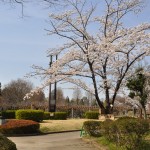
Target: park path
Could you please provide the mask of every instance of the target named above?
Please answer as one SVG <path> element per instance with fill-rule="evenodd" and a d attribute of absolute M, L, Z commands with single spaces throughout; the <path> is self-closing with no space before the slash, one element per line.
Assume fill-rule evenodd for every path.
<path fill-rule="evenodd" d="M 17 149 L 18 150 L 98 150 L 97 148 L 93 146 L 90 142 L 86 142 L 81 139 L 80 136 L 80 132 L 70 132 L 66 133 L 62 133 L 52 134 L 36 136 L 32 136 L 18 137 L 7 137 L 10 139 L 14 142 L 16 143 Z"/>

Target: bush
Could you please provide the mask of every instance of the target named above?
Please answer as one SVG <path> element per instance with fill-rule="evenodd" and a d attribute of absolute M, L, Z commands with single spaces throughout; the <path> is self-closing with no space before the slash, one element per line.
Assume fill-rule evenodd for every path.
<path fill-rule="evenodd" d="M 1 115 L 6 119 L 15 119 L 15 114 L 16 110 L 5 110 L 7 111 L 2 111 Z"/>
<path fill-rule="evenodd" d="M 44 112 L 41 110 L 17 110 L 16 113 L 16 119 L 17 119 L 32 120 L 38 122 L 42 121 L 43 119 Z"/>
<path fill-rule="evenodd" d="M 90 136 L 99 137 L 102 135 L 101 132 L 101 124 L 103 124 L 99 121 L 86 121 L 83 123 L 83 127 L 84 129 Z"/>
<path fill-rule="evenodd" d="M 115 125 L 114 121 L 108 119 L 103 122 L 102 123 L 102 133 L 105 138 L 110 141 L 115 142 L 116 141 L 115 136 L 116 138 L 116 131 L 115 133 L 116 129 L 116 123 Z"/>
<path fill-rule="evenodd" d="M 143 149 L 143 140 L 145 136 L 144 136 L 149 130 L 149 123 L 145 120 L 138 119 L 129 117 L 124 117 L 126 118 L 121 118 L 116 121 L 109 123 L 107 121 L 103 123 L 102 129 L 103 127 L 104 132 L 103 132 L 105 137 L 110 141 L 115 142 L 117 145 L 129 150 L 135 150 L 133 149 L 139 150 Z"/>
<path fill-rule="evenodd" d="M 58 120 L 66 120 L 67 118 L 67 112 L 56 112 L 55 111 L 54 116 L 51 117 L 51 119 Z"/>
<path fill-rule="evenodd" d="M 17 150 L 16 145 L 15 143 L 14 143 L 3 135 L 1 133 L 0 135 L 0 150 Z"/>
<path fill-rule="evenodd" d="M 48 119 L 53 120 L 66 120 L 68 115 L 67 112 L 44 112 L 43 119 L 44 120 L 50 120 Z"/>
<path fill-rule="evenodd" d="M 149 125 L 147 121 L 145 120 L 132 118 L 128 119 L 127 118 L 120 120 L 116 121 L 117 127 L 120 130 L 117 130 L 117 132 L 119 135 L 120 141 L 117 143 L 122 146 L 124 145 L 127 149 L 134 149 L 138 150 L 142 149 L 142 145 L 144 136 L 149 130 Z"/>
<path fill-rule="evenodd" d="M 50 118 L 50 112 L 44 112 L 43 119 L 44 120 L 49 120 Z"/>
<path fill-rule="evenodd" d="M 39 123 L 29 120 L 10 120 L 4 124 L 0 126 L 0 132 L 4 134 L 26 134 L 35 133 L 39 132 Z"/>
<path fill-rule="evenodd" d="M 85 117 L 88 119 L 98 119 L 99 117 L 99 112 L 91 111 L 89 112 L 85 112 Z"/>

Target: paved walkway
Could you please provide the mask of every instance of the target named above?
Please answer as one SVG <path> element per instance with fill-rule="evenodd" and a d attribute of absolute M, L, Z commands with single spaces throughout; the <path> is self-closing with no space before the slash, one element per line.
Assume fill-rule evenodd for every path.
<path fill-rule="evenodd" d="M 78 132 L 68 132 L 70 133 L 65 133 L 51 134 L 38 136 L 34 136 L 16 137 L 7 137 L 10 139 L 14 142 L 15 142 L 18 150 L 97 150 L 93 145 L 82 140 L 79 135 L 81 134 Z"/>

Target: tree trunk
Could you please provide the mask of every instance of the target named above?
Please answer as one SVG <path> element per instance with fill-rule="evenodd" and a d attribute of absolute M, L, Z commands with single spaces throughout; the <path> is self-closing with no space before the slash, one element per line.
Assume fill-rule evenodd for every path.
<path fill-rule="evenodd" d="M 113 110 L 110 106 L 108 107 L 107 107 L 103 109 L 101 109 L 101 116 L 100 114 L 99 119 L 103 121 L 107 119 L 109 119 L 114 120 L 114 116 L 112 112 L 113 112 Z"/>
<path fill-rule="evenodd" d="M 100 108 L 100 113 L 101 115 L 105 114 L 105 108 Z"/>
<path fill-rule="evenodd" d="M 140 108 L 140 116 L 138 117 L 142 118 L 142 108 Z"/>
<path fill-rule="evenodd" d="M 109 114 L 113 114 L 113 110 L 110 106 L 106 106 L 106 108 L 101 108 L 101 114 L 105 115 Z"/>
<path fill-rule="evenodd" d="M 105 110 L 105 113 L 108 114 L 113 114 L 113 110 L 110 105 L 108 105 Z"/>
<path fill-rule="evenodd" d="M 144 115 L 144 119 L 147 119 L 147 116 L 145 107 L 142 107 L 142 111 Z"/>

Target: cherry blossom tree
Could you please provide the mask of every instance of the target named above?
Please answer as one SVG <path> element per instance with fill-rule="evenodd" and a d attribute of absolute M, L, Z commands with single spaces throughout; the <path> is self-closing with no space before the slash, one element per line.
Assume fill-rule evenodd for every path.
<path fill-rule="evenodd" d="M 13 5 L 14 6 L 19 5 L 17 6 L 21 6 L 22 14 L 23 17 L 24 15 L 24 5 L 30 3 L 35 3 L 35 2 L 41 5 L 44 3 L 45 3 L 47 8 L 51 6 L 58 5 L 60 5 L 60 0 L 0 0 L 0 2 L 7 4 Z"/>
<path fill-rule="evenodd" d="M 142 0 L 102 0 L 105 4 L 105 10 L 103 14 L 100 11 L 100 6 L 104 7 L 103 5 L 100 5 L 102 1 L 82 0 L 65 0 L 68 7 L 64 10 L 57 13 L 51 13 L 49 16 L 49 20 L 51 27 L 50 29 L 46 29 L 49 35 L 56 35 L 65 39 L 66 39 L 64 43 L 60 47 L 58 46 L 49 50 L 48 55 L 60 55 L 57 61 L 53 62 L 52 67 L 47 69 L 37 66 L 33 66 L 34 71 L 29 75 L 34 76 L 42 76 L 45 80 L 41 88 L 48 86 L 49 83 L 64 81 L 69 82 L 76 85 L 90 93 L 94 95 L 101 110 L 105 114 L 109 114 L 113 113 L 113 109 L 115 100 L 117 95 L 122 88 L 125 84 L 127 77 L 130 76 L 134 68 L 134 64 L 150 54 L 150 35 L 149 31 L 150 27 L 150 24 L 144 23 L 134 27 L 126 27 L 123 21 L 124 17 L 128 16 L 129 13 L 136 13 L 141 11 L 143 5 Z M 105 95 L 106 104 L 105 107 L 101 98 L 101 94 Z M 33 90 L 31 94 L 34 92 Z"/>
<path fill-rule="evenodd" d="M 12 3 L 16 4 L 14 3 L 22 5 L 25 3 L 29 2 L 33 2 L 33 0 L 0 0 L 4 3 L 7 3 L 14 4 Z M 37 0 L 35 1 L 41 2 L 45 2 L 51 4 L 58 4 L 56 3 L 60 0 Z"/>

